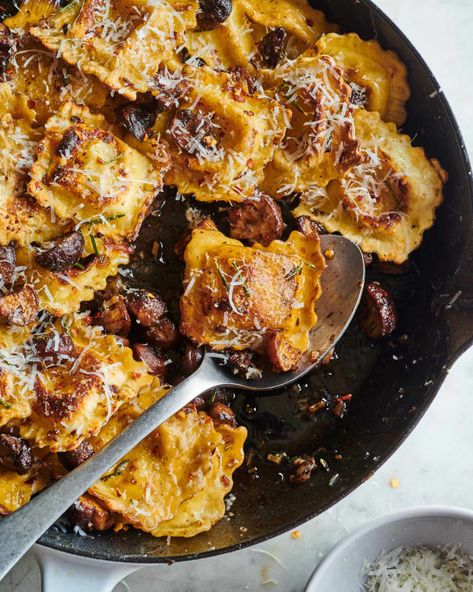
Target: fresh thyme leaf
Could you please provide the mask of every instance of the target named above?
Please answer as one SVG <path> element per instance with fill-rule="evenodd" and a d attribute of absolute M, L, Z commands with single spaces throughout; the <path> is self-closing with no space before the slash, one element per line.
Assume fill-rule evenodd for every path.
<path fill-rule="evenodd" d="M 107 165 L 117 161 L 121 156 L 121 154 L 117 154 L 115 157 L 110 160 L 103 163 L 103 164 Z"/>
<path fill-rule="evenodd" d="M 115 468 L 113 472 L 109 474 L 104 476 L 101 480 L 103 481 L 107 481 L 109 479 L 113 477 L 117 477 L 121 475 L 122 475 L 124 469 L 127 464 L 128 464 L 129 460 L 125 459 L 126 460 L 121 461 Z"/>
<path fill-rule="evenodd" d="M 242 286 L 244 293 L 248 298 L 251 294 L 241 270 L 234 260 L 233 262 L 232 260 L 232 266 L 238 275 L 240 280 L 242 281 Z"/>
<path fill-rule="evenodd" d="M 300 274 L 302 272 L 303 264 L 302 262 L 292 268 L 284 277 L 285 280 L 288 281 L 292 279 L 296 276 Z"/>
<path fill-rule="evenodd" d="M 215 261 L 217 271 L 224 286 L 227 290 L 229 287 L 229 285 L 224 273 L 219 264 L 218 261 Z"/>
<path fill-rule="evenodd" d="M 85 226 L 89 226 L 97 224 L 103 223 L 104 220 L 109 222 L 118 219 L 125 217 L 125 213 L 120 213 L 122 214 L 117 214 L 112 216 L 104 217 L 99 216 L 88 221 L 83 223 Z"/>
<path fill-rule="evenodd" d="M 74 266 L 76 268 L 81 269 L 79 270 L 83 270 L 85 269 L 84 265 L 80 264 L 82 263 L 77 262 Z"/>
<path fill-rule="evenodd" d="M 96 256 L 98 256 L 100 255 L 97 244 L 95 238 L 96 238 L 93 234 L 89 234 L 89 235 L 94 252 Z"/>
<path fill-rule="evenodd" d="M 0 398 L 0 405 L 7 409 L 8 409 L 12 408 L 12 404 L 8 402 L 3 399 Z"/>
<path fill-rule="evenodd" d="M 70 336 L 70 332 L 69 327 L 67 324 L 66 318 L 65 317 L 61 317 L 60 323 L 63 328 L 68 336 Z"/>
<path fill-rule="evenodd" d="M 79 0 L 72 0 L 66 4 L 60 8 L 59 7 L 58 13 L 62 13 L 73 7 L 74 5 L 78 3 Z"/>

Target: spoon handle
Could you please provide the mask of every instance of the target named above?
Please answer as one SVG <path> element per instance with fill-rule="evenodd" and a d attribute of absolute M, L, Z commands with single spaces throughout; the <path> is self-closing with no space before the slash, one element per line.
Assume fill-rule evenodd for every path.
<path fill-rule="evenodd" d="M 197 371 L 178 385 L 164 397 L 155 403 L 133 422 L 119 435 L 77 468 L 45 490 L 20 509 L 0 519 L 0 581 L 15 564 L 53 523 L 72 505 L 75 500 L 99 479 L 111 467 L 153 430 L 197 396 L 214 387 L 222 385 L 225 381 L 225 375 L 209 357 L 205 356 L 201 365 Z"/>

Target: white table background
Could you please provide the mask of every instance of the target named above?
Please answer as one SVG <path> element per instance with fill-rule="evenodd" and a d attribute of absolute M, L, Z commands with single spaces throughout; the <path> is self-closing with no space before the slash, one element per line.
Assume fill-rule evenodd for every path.
<path fill-rule="evenodd" d="M 455 365 L 434 402 L 417 428 L 390 460 L 367 482 L 332 509 L 299 528 L 301 537 L 293 540 L 288 533 L 259 546 L 220 557 L 169 566 L 160 566 L 142 569 L 117 586 L 114 592 L 159 592 L 164 589 L 168 592 L 235 592 L 239 591 L 300 592 L 318 561 L 331 546 L 348 532 L 377 515 L 410 506 L 424 504 L 447 504 L 473 508 L 473 386 L 473 347 Z M 473 156 L 473 0 L 377 0 L 378 4 L 404 31 L 424 57 L 436 76 L 458 119 L 467 144 Z M 26 557 L 0 584 L 0 592 L 40 592 L 39 570 L 32 557 Z M 392 478 L 399 479 L 399 487 L 394 489 L 389 485 Z M 281 564 L 259 550 L 267 551 L 277 556 Z M 84 590 L 87 590 L 87 574 L 84 568 Z"/>

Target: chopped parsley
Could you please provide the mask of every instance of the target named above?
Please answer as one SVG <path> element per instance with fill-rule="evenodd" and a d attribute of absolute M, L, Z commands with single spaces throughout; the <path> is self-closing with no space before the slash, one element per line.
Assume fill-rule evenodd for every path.
<path fill-rule="evenodd" d="M 242 283 L 242 287 L 245 294 L 248 298 L 251 294 L 250 291 L 246 283 L 246 281 L 243 275 L 241 270 L 235 261 L 232 261 L 232 266 L 233 268 L 236 272 L 239 278 Z"/>
<path fill-rule="evenodd" d="M 125 468 L 129 461 L 130 460 L 124 459 L 126 460 L 121 461 L 115 468 L 113 472 L 101 478 L 102 481 L 106 481 L 111 478 L 121 476 Z"/>
<path fill-rule="evenodd" d="M 0 405 L 7 409 L 11 409 L 12 408 L 12 404 L 8 402 L 3 399 L 0 398 Z"/>

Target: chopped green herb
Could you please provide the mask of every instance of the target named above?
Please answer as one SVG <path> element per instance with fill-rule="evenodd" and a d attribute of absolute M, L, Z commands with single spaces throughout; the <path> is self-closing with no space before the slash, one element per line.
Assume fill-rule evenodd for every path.
<path fill-rule="evenodd" d="M 215 261 L 215 266 L 216 264 L 217 271 L 224 286 L 227 290 L 229 287 L 229 285 L 224 273 L 219 264 L 218 261 Z"/>
<path fill-rule="evenodd" d="M 117 477 L 121 475 L 122 475 L 124 469 L 127 464 L 128 464 L 129 460 L 125 459 L 126 460 L 121 461 L 115 468 L 113 472 L 109 474 L 104 476 L 101 480 L 103 481 L 107 481 L 109 479 L 113 477 Z"/>
<path fill-rule="evenodd" d="M 238 275 L 242 283 L 242 287 L 245 294 L 248 298 L 251 295 L 241 270 L 238 266 L 235 261 L 232 261 L 232 266 Z"/>
<path fill-rule="evenodd" d="M 217 389 L 214 389 L 212 393 L 210 401 L 212 402 L 210 403 L 214 403 L 216 399 L 218 393 Z"/>
<path fill-rule="evenodd" d="M 63 328 L 68 336 L 70 336 L 70 331 L 65 317 L 61 317 L 60 323 Z"/>
<path fill-rule="evenodd" d="M 302 261 L 301 263 L 291 269 L 284 277 L 285 280 L 288 281 L 292 279 L 296 276 L 300 274 L 302 271 L 303 265 Z"/>
<path fill-rule="evenodd" d="M 115 157 L 110 160 L 103 163 L 103 164 L 107 165 L 117 161 L 121 156 L 121 154 L 117 154 Z"/>
<path fill-rule="evenodd" d="M 58 13 L 62 13 L 73 7 L 74 5 L 78 3 L 79 0 L 72 0 L 58 10 Z"/>
<path fill-rule="evenodd" d="M 99 256 L 100 255 L 97 244 L 95 238 L 96 238 L 93 234 L 89 234 L 89 235 L 91 242 L 95 255 Z"/>
<path fill-rule="evenodd" d="M 80 270 L 84 270 L 85 269 L 84 265 L 83 265 L 79 262 L 75 264 L 74 267 L 80 269 Z"/>
<path fill-rule="evenodd" d="M 120 213 L 122 214 L 118 214 L 111 216 L 106 217 L 104 216 L 100 216 L 92 219 L 86 222 L 84 222 L 84 225 L 89 226 L 102 223 L 104 222 L 104 220 L 108 222 L 125 217 L 125 213 Z"/>
<path fill-rule="evenodd" d="M 0 405 L 7 409 L 8 409 L 12 408 L 12 404 L 8 402 L 3 399 L 0 398 Z"/>

